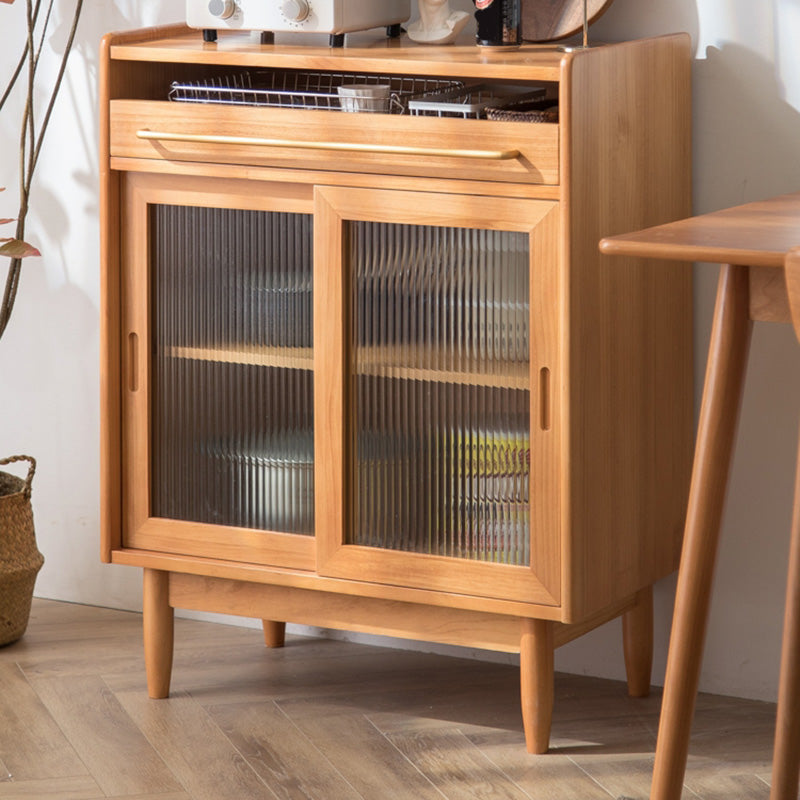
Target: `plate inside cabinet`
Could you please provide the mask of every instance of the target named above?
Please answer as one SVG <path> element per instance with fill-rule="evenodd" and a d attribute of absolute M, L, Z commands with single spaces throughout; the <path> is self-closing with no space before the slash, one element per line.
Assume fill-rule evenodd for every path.
<path fill-rule="evenodd" d="M 582 30 L 584 15 L 584 0 L 521 0 L 521 26 L 522 40 L 530 42 L 545 42 L 565 38 Z M 586 13 L 589 24 L 598 18 L 611 4 L 612 0 L 586 0 Z"/>

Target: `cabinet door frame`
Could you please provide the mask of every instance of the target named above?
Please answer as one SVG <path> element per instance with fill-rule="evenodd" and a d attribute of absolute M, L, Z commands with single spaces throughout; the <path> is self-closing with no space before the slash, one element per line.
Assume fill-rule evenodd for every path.
<path fill-rule="evenodd" d="M 312 214 L 312 188 L 299 184 L 267 183 L 254 192 L 252 184 L 240 180 L 130 173 L 124 176 L 122 191 L 122 217 L 125 221 L 121 235 L 122 268 L 121 291 L 121 317 L 122 449 L 123 547 L 306 570 L 313 570 L 315 563 L 315 536 L 292 534 L 153 517 L 150 510 L 151 464 L 152 387 L 149 358 L 151 351 L 151 277 L 148 209 L 152 204 L 185 205 L 198 207 L 290 212 Z"/>
<path fill-rule="evenodd" d="M 562 310 L 559 269 L 560 217 L 558 203 L 552 201 L 329 186 L 315 188 L 314 284 L 315 288 L 315 460 L 317 571 L 325 576 L 558 606 L 561 598 L 562 556 L 561 552 L 560 407 L 561 377 L 559 335 Z M 350 221 L 394 222 L 412 225 L 435 225 L 525 232 L 530 238 L 530 455 L 531 477 L 530 492 L 531 566 L 515 566 L 346 544 L 353 455 L 348 440 L 350 405 L 348 398 L 351 354 L 346 324 L 350 317 L 345 228 Z"/>

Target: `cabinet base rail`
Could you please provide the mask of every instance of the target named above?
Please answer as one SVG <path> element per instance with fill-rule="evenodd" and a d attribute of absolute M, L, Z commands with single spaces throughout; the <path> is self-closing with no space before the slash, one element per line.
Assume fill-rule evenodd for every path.
<path fill-rule="evenodd" d="M 652 587 L 647 587 L 626 600 L 577 624 L 420 605 L 405 602 L 375 599 L 365 603 L 365 598 L 292 587 L 270 585 L 144 568 L 143 591 L 143 622 L 145 661 L 149 696 L 155 699 L 169 696 L 174 638 L 174 608 L 179 608 L 255 618 L 263 621 L 265 644 L 269 647 L 283 646 L 286 619 L 295 623 L 520 654 L 520 685 L 522 720 L 528 752 L 540 754 L 548 751 L 554 699 L 554 651 L 558 647 L 616 617 L 623 616 L 623 640 L 629 696 L 638 698 L 649 693 L 653 638 Z"/>

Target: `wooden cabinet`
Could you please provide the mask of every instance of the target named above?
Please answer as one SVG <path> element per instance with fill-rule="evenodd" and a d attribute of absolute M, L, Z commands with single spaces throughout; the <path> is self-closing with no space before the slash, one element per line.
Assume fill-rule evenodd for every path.
<path fill-rule="evenodd" d="M 692 447 L 691 276 L 685 265 L 662 268 L 598 255 L 600 237 L 687 215 L 690 191 L 690 56 L 688 36 L 675 35 L 567 53 L 543 45 L 489 54 L 470 44 L 427 48 L 361 34 L 344 49 L 260 44 L 239 33 L 205 44 L 197 32 L 174 26 L 107 36 L 103 41 L 101 156 L 103 276 L 102 427 L 103 559 L 144 568 L 145 649 L 150 695 L 166 696 L 170 684 L 173 608 L 209 610 L 263 619 L 267 644 L 280 646 L 286 621 L 520 653 L 523 721 L 529 751 L 544 752 L 549 736 L 554 648 L 622 614 L 630 692 L 648 691 L 652 642 L 651 586 L 677 566 Z M 404 81 L 461 87 L 481 83 L 541 89 L 559 109 L 559 122 L 412 113 Z M 307 79 L 309 74 L 331 81 L 391 83 L 394 113 L 350 113 L 309 106 L 307 86 L 301 108 L 264 102 L 256 87 Z M 176 86 L 207 90 L 234 83 L 226 102 L 170 102 Z M 337 106 L 331 87 L 309 93 Z"/>

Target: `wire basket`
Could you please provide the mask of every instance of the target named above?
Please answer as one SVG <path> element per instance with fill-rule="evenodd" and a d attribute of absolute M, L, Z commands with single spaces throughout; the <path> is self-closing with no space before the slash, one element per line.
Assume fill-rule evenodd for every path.
<path fill-rule="evenodd" d="M 426 93 L 463 88 L 463 82 L 412 76 L 324 72 L 280 71 L 256 71 L 220 76 L 197 82 L 172 82 L 168 96 L 171 101 L 195 103 L 210 103 L 288 108 L 343 111 L 337 88 L 350 85 L 389 86 L 390 94 L 387 113 L 403 114 L 407 111 L 409 98 Z"/>

